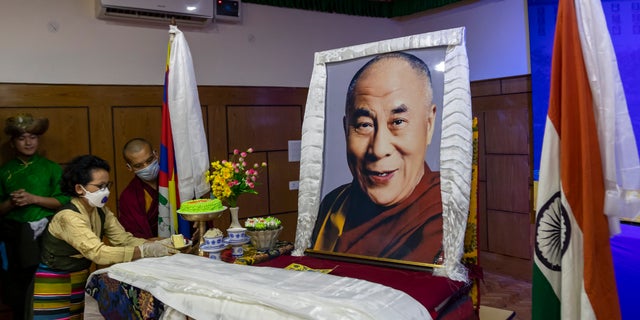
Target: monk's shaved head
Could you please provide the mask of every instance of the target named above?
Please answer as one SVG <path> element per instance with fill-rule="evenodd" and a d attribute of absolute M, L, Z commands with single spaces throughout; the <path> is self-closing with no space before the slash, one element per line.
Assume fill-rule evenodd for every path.
<path fill-rule="evenodd" d="M 150 152 L 153 149 L 151 144 L 146 140 L 142 138 L 133 138 L 126 143 L 123 149 L 123 155 L 124 159 L 128 162 L 130 162 L 130 155 L 136 153 L 137 153 L 145 149 L 145 148 L 149 148 Z"/>

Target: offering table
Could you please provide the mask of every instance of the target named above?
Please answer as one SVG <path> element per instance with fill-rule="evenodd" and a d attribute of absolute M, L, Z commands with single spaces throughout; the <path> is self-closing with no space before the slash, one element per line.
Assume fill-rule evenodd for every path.
<path fill-rule="evenodd" d="M 404 319 L 471 319 L 476 317 L 467 294 L 468 285 L 445 278 L 432 276 L 430 272 L 397 269 L 307 257 L 279 256 L 271 260 L 251 266 L 244 266 L 211 260 L 191 255 L 179 254 L 171 257 L 144 259 L 134 262 L 115 265 L 109 268 L 96 271 L 88 281 L 86 292 L 97 300 L 102 315 L 108 319 L 125 316 L 134 318 L 159 319 L 162 312 L 176 314 L 184 320 L 184 314 L 175 311 L 185 304 L 202 303 L 208 307 L 225 314 L 225 319 L 241 313 L 250 317 L 252 312 L 265 313 L 260 306 L 269 305 L 268 309 L 279 310 L 273 318 L 306 318 L 300 314 L 283 316 L 292 311 L 284 309 L 293 301 L 306 301 L 302 294 L 294 290 L 307 291 L 314 304 L 321 300 L 328 304 L 320 311 L 338 314 L 345 312 L 353 315 L 344 318 L 384 319 L 392 316 L 389 312 L 410 312 L 402 315 Z M 379 295 L 366 297 L 367 305 L 358 299 L 350 302 L 351 297 L 342 296 L 363 285 Z M 333 269 L 332 275 L 310 272 L 289 271 L 280 269 L 294 262 L 316 269 Z M 205 297 L 183 292 L 179 288 L 181 284 L 208 292 Z M 268 292 L 266 297 L 258 297 L 257 308 L 249 294 L 261 291 Z M 274 284 L 263 286 L 259 290 L 255 287 L 239 285 L 247 282 Z M 329 280 L 334 282 L 334 287 L 323 287 Z M 242 300 L 242 308 L 236 303 L 228 300 Z M 305 288 L 295 288 L 303 283 L 311 285 Z M 309 274 L 315 280 L 301 279 Z M 385 309 L 386 314 L 379 310 L 369 314 L 377 308 Z M 195 319 L 206 319 L 211 317 L 195 317 Z M 172 273 L 171 264 L 176 268 Z M 312 307 L 308 305 L 301 309 Z"/>

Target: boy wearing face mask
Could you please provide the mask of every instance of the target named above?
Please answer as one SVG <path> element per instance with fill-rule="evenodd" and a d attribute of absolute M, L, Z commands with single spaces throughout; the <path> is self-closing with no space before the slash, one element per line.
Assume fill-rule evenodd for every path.
<path fill-rule="evenodd" d="M 134 138 L 126 143 L 123 150 L 123 156 L 129 171 L 133 172 L 135 175 L 128 185 L 120 195 L 119 202 L 119 214 L 118 218 L 123 227 L 137 237 L 144 238 L 155 238 L 158 234 L 158 180 L 159 166 L 157 153 L 153 149 L 151 145 L 147 140 L 140 138 Z"/>

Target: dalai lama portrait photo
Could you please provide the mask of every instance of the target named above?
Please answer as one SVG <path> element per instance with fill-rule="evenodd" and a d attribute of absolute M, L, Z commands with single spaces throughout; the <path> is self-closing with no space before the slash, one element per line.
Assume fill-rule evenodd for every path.
<path fill-rule="evenodd" d="M 442 100 L 442 88 L 438 93 L 440 100 L 435 99 L 432 81 L 432 71 L 426 63 L 415 55 L 404 52 L 390 52 L 367 58 L 367 62 L 353 74 L 346 91 L 346 100 L 343 104 L 341 130 L 346 149 L 346 159 L 351 180 L 327 191 L 322 199 L 312 237 L 312 249 L 322 251 L 436 264 L 441 264 L 444 258 L 442 249 L 443 227 L 439 164 L 439 149 L 440 125 L 437 112 Z M 436 148 L 437 159 L 431 167 L 426 159 L 429 148 Z M 324 171 L 325 180 L 336 173 L 325 166 Z M 325 146 L 332 143 L 325 136 Z M 444 78 L 439 71 L 439 79 Z M 329 151 L 325 150 L 325 160 Z"/>

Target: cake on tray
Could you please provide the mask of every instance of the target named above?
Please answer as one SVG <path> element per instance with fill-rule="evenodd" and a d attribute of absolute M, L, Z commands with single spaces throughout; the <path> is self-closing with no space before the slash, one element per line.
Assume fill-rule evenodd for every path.
<path fill-rule="evenodd" d="M 179 212 L 184 214 L 195 213 L 204 213 L 220 211 L 224 209 L 224 207 L 219 199 L 196 199 L 183 202 L 180 207 Z"/>
<path fill-rule="evenodd" d="M 176 248 L 177 249 L 185 247 L 187 244 L 185 239 L 182 234 L 175 234 L 171 235 L 171 241 L 175 249 Z"/>

